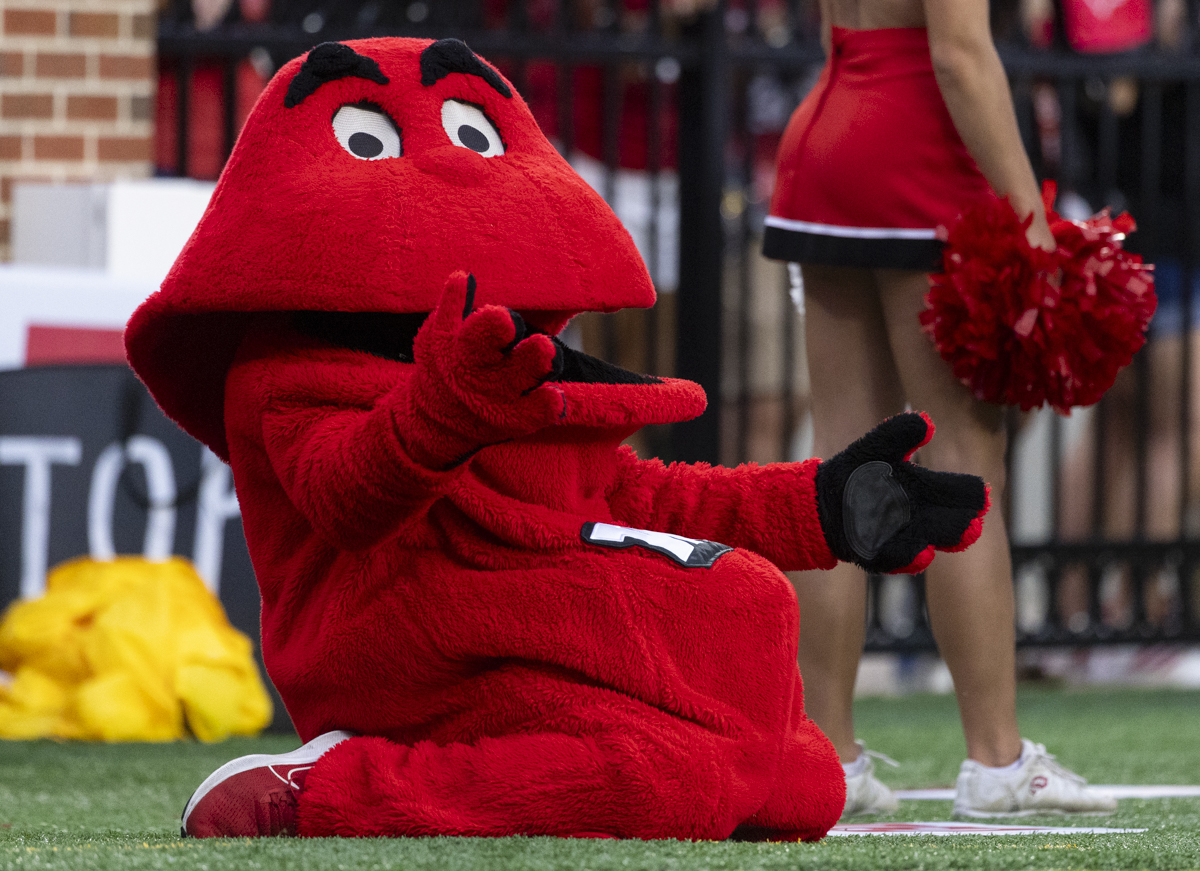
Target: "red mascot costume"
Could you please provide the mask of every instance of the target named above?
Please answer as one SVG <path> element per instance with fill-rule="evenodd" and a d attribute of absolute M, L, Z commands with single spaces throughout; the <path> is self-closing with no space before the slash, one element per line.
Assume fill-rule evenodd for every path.
<path fill-rule="evenodd" d="M 652 305 L 654 291 L 632 241 L 607 206 L 560 158 L 504 78 L 457 40 L 377 39 L 319 46 L 280 70 L 251 114 L 198 228 L 161 288 L 132 317 L 126 334 L 130 361 L 167 413 L 231 464 L 261 595 L 263 659 L 305 745 L 291 754 L 235 759 L 202 783 L 185 810 L 185 835 L 598 835 L 640 838 L 820 838 L 838 818 L 844 801 L 843 771 L 829 742 L 805 715 L 796 656 L 800 614 L 782 569 L 831 567 L 839 557 L 882 571 L 919 569 L 940 549 L 961 549 L 977 536 L 988 494 L 973 476 L 932 474 L 906 461 L 933 431 L 922 414 L 895 417 L 830 461 L 725 468 L 642 460 L 620 443 L 641 426 L 690 419 L 706 406 L 697 384 L 634 374 L 565 347 L 555 336 L 576 312 Z"/>

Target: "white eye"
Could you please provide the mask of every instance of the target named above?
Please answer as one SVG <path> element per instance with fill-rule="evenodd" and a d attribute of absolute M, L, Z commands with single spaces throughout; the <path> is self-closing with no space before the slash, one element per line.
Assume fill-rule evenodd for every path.
<path fill-rule="evenodd" d="M 342 147 L 356 158 L 370 160 L 399 157 L 402 152 L 400 136 L 391 118 L 380 110 L 366 105 L 345 105 L 338 109 L 332 120 L 333 131 L 337 140 Z"/>
<path fill-rule="evenodd" d="M 446 133 L 454 145 L 472 150 L 485 157 L 499 156 L 505 153 L 504 145 L 497 130 L 480 109 L 471 104 L 455 100 L 446 100 L 442 107 L 442 123 Z"/>

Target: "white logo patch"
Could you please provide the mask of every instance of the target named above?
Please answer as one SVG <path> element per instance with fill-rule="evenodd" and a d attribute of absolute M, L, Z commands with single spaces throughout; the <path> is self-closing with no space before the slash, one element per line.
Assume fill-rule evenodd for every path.
<path fill-rule="evenodd" d="M 588 543 L 608 548 L 621 549 L 637 546 L 659 553 L 686 567 L 710 568 L 720 556 L 732 550 L 730 546 L 710 541 L 693 539 L 658 531 L 632 528 L 597 522 L 587 522 L 581 528 L 581 537 Z"/>

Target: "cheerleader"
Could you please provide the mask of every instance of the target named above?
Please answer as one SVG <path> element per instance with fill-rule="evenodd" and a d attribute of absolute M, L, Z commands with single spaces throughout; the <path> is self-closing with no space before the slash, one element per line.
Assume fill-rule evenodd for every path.
<path fill-rule="evenodd" d="M 1025 236 L 1035 248 L 1056 248 L 1032 169 L 1020 140 L 1006 76 L 992 42 L 986 0 L 821 0 L 822 36 L 828 59 L 817 85 L 792 117 L 781 142 L 777 180 L 763 238 L 766 257 L 800 264 L 816 456 L 832 456 L 865 430 L 910 405 L 937 420 L 939 438 L 921 450 L 921 462 L 934 470 L 977 473 L 990 483 L 993 501 L 1002 501 L 1005 484 L 1004 407 L 979 400 L 954 375 L 921 328 L 919 317 L 943 248 L 937 229 L 981 199 L 1006 195 L 1021 217 L 1032 216 Z M 977 543 L 964 552 L 940 554 L 925 573 L 928 610 L 937 644 L 952 674 L 968 750 L 957 783 L 954 813 L 971 817 L 1017 816 L 1045 812 L 1112 813 L 1117 803 L 1056 762 L 1043 746 L 1020 737 L 1015 710 L 1014 598 L 1009 543 L 1002 512 L 994 511 Z M 831 572 L 793 572 L 802 618 L 800 655 L 808 713 L 833 741 L 846 771 L 848 797 L 844 816 L 895 811 L 896 796 L 874 776 L 872 755 L 855 739 L 851 698 L 864 640 L 865 575 L 845 562 Z"/>

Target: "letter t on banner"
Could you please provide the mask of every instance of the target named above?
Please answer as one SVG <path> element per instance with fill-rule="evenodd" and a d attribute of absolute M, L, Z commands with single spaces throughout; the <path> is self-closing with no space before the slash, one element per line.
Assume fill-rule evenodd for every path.
<path fill-rule="evenodd" d="M 82 448 L 80 439 L 72 437 L 9 437 L 0 437 L 0 465 L 25 465 L 22 534 L 22 570 L 20 584 L 20 597 L 33 598 L 44 592 L 49 546 L 51 488 L 51 464 L 77 465 L 81 462 Z"/>

